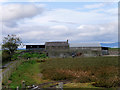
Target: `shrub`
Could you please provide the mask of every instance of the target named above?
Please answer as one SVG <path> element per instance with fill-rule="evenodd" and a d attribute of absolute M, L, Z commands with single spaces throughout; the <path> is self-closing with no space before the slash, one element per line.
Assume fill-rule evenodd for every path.
<path fill-rule="evenodd" d="M 31 58 L 46 58 L 47 57 L 46 54 L 33 53 L 25 53 L 21 56 L 26 59 Z"/>
<path fill-rule="evenodd" d="M 31 54 L 29 53 L 25 53 L 21 56 L 26 59 L 31 57 Z"/>
<path fill-rule="evenodd" d="M 13 60 L 17 60 L 18 58 L 19 55 L 20 57 L 20 54 L 16 53 L 12 56 L 11 60 L 12 59 Z"/>
<path fill-rule="evenodd" d="M 46 54 L 40 54 L 40 58 L 46 58 L 47 57 Z"/>

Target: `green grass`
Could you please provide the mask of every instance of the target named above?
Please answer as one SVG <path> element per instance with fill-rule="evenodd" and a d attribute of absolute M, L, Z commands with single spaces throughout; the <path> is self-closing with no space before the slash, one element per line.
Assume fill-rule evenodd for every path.
<path fill-rule="evenodd" d="M 64 88 L 99 88 L 92 85 L 90 84 L 92 83 L 68 83 L 64 85 Z"/>
<path fill-rule="evenodd" d="M 28 62 L 25 62 L 19 66 L 15 72 L 11 75 L 10 79 L 12 82 L 10 84 L 10 88 L 16 88 L 18 85 L 20 87 L 23 80 L 25 81 L 26 85 L 31 85 L 35 84 L 33 85 L 37 84 L 35 85 L 45 82 L 45 80 L 42 80 L 40 76 L 40 71 L 39 67 L 40 63 L 35 62 L 37 61 L 32 60 Z"/>
<path fill-rule="evenodd" d="M 76 90 L 76 88 L 79 90 L 79 89 L 82 90 L 116 90 L 116 88 L 110 88 L 96 87 L 94 86 L 90 83 L 68 83 L 63 85 L 65 86 L 62 88 L 66 89 L 64 88 L 68 89 L 69 88 L 72 90 L 73 89 L 74 90 L 75 87 L 75 90 Z M 94 83 L 94 82 L 93 81 L 93 83 Z"/>

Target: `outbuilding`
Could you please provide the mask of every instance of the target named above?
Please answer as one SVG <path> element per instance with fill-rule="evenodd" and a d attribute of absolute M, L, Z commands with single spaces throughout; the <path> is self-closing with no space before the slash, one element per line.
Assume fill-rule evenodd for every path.
<path fill-rule="evenodd" d="M 74 52 L 75 53 L 82 53 L 79 55 L 84 56 L 100 56 L 106 53 L 103 51 L 105 48 L 102 48 L 100 43 L 71 43 L 70 46 L 70 50 Z M 108 51 L 109 50 L 105 51 L 108 52 Z M 104 52 L 104 53 L 103 54 L 103 52 Z"/>

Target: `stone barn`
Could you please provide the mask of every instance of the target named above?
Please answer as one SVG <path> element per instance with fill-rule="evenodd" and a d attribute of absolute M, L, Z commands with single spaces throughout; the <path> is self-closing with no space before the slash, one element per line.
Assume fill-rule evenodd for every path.
<path fill-rule="evenodd" d="M 101 53 L 102 49 L 100 43 L 71 43 L 70 46 L 70 51 L 74 53 L 75 54 L 80 54 L 77 56 L 101 56 L 102 55 L 102 51 Z"/>
<path fill-rule="evenodd" d="M 48 56 L 49 57 L 53 57 L 51 58 L 58 57 L 62 58 L 66 57 L 70 57 L 74 55 L 75 56 L 81 56 L 79 57 L 84 56 L 86 57 L 89 56 L 87 57 L 91 56 L 95 56 L 108 55 L 109 53 L 108 47 L 103 47 L 99 44 L 101 43 L 70 43 L 69 45 L 68 41 L 69 40 L 61 42 L 60 41 L 54 42 L 47 42 L 43 45 L 26 45 L 26 50 L 29 51 L 31 50 L 37 52 L 35 51 L 39 52 L 37 51 L 41 52 L 45 52 Z"/>
<path fill-rule="evenodd" d="M 64 42 L 46 42 L 45 45 L 45 49 L 48 53 L 48 56 L 51 57 L 66 57 L 70 54 L 68 53 L 69 49 L 69 45 L 68 40 Z"/>

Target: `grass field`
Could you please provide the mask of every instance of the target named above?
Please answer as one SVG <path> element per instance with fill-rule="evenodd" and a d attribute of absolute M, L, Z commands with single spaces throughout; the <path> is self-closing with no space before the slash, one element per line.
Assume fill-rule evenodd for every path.
<path fill-rule="evenodd" d="M 40 68 L 42 68 L 42 74 L 43 72 L 44 79 L 59 80 L 72 80 L 74 82 L 81 83 L 96 82 L 93 85 L 97 87 L 116 87 L 118 84 L 119 77 L 118 76 L 118 57 L 91 57 L 87 58 L 88 57 L 84 58 L 74 58 L 55 59 L 50 59 L 40 65 Z"/>
<path fill-rule="evenodd" d="M 28 85 L 33 85 L 31 84 L 37 85 L 44 82 L 63 80 L 69 80 L 73 82 L 74 83 L 66 84 L 65 83 L 65 88 L 86 88 L 94 88 L 103 87 L 108 88 L 113 87 L 117 87 L 119 82 L 118 74 L 118 57 L 87 57 L 85 58 L 50 58 L 45 61 L 46 62 L 37 63 L 36 61 L 32 60 L 32 62 L 26 62 L 19 66 L 19 68 L 14 72 L 10 78 L 10 79 L 12 82 L 10 83 L 10 87 L 13 88 L 17 86 L 21 86 L 21 84 L 22 80 L 26 81 L 27 86 Z"/>

